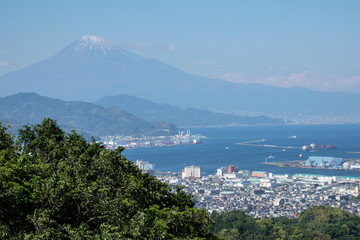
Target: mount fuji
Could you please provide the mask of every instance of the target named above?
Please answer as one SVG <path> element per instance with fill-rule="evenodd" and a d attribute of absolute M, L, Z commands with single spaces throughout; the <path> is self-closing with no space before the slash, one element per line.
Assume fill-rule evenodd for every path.
<path fill-rule="evenodd" d="M 208 88 L 214 80 L 191 75 L 172 67 L 157 60 L 144 58 L 121 48 L 108 44 L 103 38 L 87 35 L 71 44 L 55 55 L 45 60 L 20 70 L 4 75 L 0 77 L 0 82 L 3 87 L 0 90 L 0 95 L 4 96 L 21 92 L 36 92 L 42 95 L 68 100 L 73 100 L 94 101 L 100 98 L 110 95 L 125 94 L 132 95 L 159 101 L 182 102 L 190 103 L 193 99 L 189 95 L 183 96 L 190 91 L 196 93 L 199 89 L 194 90 L 194 86 L 202 85 L 202 88 Z"/>
<path fill-rule="evenodd" d="M 165 103 L 185 108 L 193 108 L 245 114 L 266 114 L 274 116 L 317 117 L 322 116 L 326 118 L 337 117 L 341 118 L 348 117 L 353 119 L 360 116 L 360 94 L 339 92 L 320 92 L 298 87 L 289 89 L 256 84 L 232 83 L 221 80 L 190 74 L 154 59 L 144 58 L 131 52 L 110 44 L 101 37 L 87 35 L 82 37 L 59 52 L 45 60 L 22 69 L 0 76 L 0 96 L 6 96 L 20 92 L 34 92 L 45 96 L 67 100 L 77 100 L 93 102 L 106 96 L 125 94 L 160 103 Z"/>

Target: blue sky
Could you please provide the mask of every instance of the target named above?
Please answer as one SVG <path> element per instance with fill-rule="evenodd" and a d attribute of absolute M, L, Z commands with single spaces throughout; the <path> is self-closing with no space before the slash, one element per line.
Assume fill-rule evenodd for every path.
<path fill-rule="evenodd" d="M 147 58 L 155 58 L 187 72 L 237 82 L 259 83 L 284 87 L 300 86 L 323 91 L 345 91 L 360 92 L 360 1 L 339 0 L 295 1 L 213 1 L 209 0 L 123 1 L 43 1 L 37 0 L 31 1 L 1 0 L 0 5 L 0 75 L 25 67 L 51 56 L 82 36 L 88 34 L 100 36 L 113 43 Z"/>

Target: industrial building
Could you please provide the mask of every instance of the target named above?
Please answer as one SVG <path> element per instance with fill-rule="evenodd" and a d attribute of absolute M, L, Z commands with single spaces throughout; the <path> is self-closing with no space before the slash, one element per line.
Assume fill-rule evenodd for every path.
<path fill-rule="evenodd" d="M 267 177 L 268 175 L 268 173 L 267 172 L 259 171 L 253 171 L 251 174 L 251 176 L 256 177 Z"/>
<path fill-rule="evenodd" d="M 342 164 L 344 163 L 344 159 L 342 158 L 327 157 L 321 156 L 309 156 L 309 157 L 305 163 L 306 166 L 313 167 L 335 168 L 342 168 Z"/>

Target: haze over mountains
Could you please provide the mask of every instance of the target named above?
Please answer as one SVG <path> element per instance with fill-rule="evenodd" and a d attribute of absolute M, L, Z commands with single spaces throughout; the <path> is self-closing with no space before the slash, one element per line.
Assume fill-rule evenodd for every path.
<path fill-rule="evenodd" d="M 20 128 L 25 124 L 38 124 L 45 118 L 51 118 L 57 120 L 58 124 L 69 131 L 73 129 L 88 137 L 93 136 L 97 137 L 101 136 L 112 135 L 171 135 L 175 134 L 179 131 L 176 126 L 170 123 L 161 122 L 153 123 L 148 122 L 130 113 L 124 111 L 118 108 L 106 108 L 93 104 L 84 102 L 68 101 L 46 97 L 33 93 L 19 93 L 3 98 L 0 97 L 0 121 L 6 124 L 10 124 L 15 128 Z"/>
<path fill-rule="evenodd" d="M 242 117 L 208 111 L 193 109 L 184 110 L 180 108 L 167 105 L 161 105 L 149 101 L 128 96 L 105 97 L 96 103 L 91 103 L 76 101 L 67 101 L 41 96 L 35 93 L 19 93 L 6 97 L 0 99 L 0 122 L 11 125 L 15 130 L 26 124 L 36 124 L 49 117 L 57 120 L 60 126 L 69 131 L 73 129 L 88 137 L 92 136 L 96 137 L 110 135 L 158 135 L 176 135 L 179 129 L 172 123 L 189 126 L 237 125 L 246 124 L 254 125 L 273 124 L 284 124 L 283 119 L 272 118 L 264 116 L 248 117 Z"/>
<path fill-rule="evenodd" d="M 112 46 L 100 37 L 92 36 L 84 36 L 50 58 L 20 70 L 0 76 L 0 96 L 6 96 L 20 92 L 35 92 L 45 96 L 68 100 L 79 100 L 93 102 L 103 97 L 124 94 L 184 108 L 194 108 L 241 114 L 262 114 L 274 116 L 280 116 L 308 118 L 314 117 L 359 119 L 360 113 L 360 94 L 340 92 L 319 92 L 299 87 L 290 89 L 254 84 L 235 83 L 189 74 L 157 60 L 144 58 L 116 46 Z"/>
<path fill-rule="evenodd" d="M 108 108 L 115 107 L 122 109 L 142 118 L 143 119 L 150 122 L 155 122 L 164 121 L 173 123 L 179 126 L 210 126 L 233 125 L 257 125 L 280 124 L 285 124 L 284 120 L 279 118 L 272 118 L 265 116 L 239 116 L 230 114 L 226 114 L 192 108 L 184 109 L 166 104 L 158 104 L 154 102 L 126 95 L 120 95 L 116 96 L 112 96 L 104 97 L 94 103 Z"/>

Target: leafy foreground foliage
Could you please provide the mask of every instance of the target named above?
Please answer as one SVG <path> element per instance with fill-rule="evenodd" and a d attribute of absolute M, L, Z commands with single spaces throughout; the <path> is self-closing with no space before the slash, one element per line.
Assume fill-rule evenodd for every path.
<path fill-rule="evenodd" d="M 87 142 L 81 136 L 74 132 L 66 135 L 52 119 L 45 119 L 42 123 L 34 126 L 25 126 L 19 132 L 19 140 L 15 142 L 0 122 L 0 239 L 7 239 L 177 239 L 208 239 L 213 237 L 208 232 L 211 222 L 207 213 L 203 210 L 193 208 L 194 204 L 190 195 L 186 194 L 178 188 L 174 191 L 166 184 L 159 181 L 152 176 L 143 173 L 131 162 L 121 155 L 122 148 L 112 151 L 106 149 L 95 141 Z"/>
<path fill-rule="evenodd" d="M 257 219 L 251 217 L 240 211 L 235 211 L 218 214 L 214 212 L 211 217 L 216 222 L 212 227 L 212 232 L 217 234 L 224 239 L 228 240 L 239 239 L 284 239 L 295 240 L 306 239 L 310 240 L 315 239 L 360 239 L 360 217 L 351 214 L 343 210 L 326 206 L 313 206 L 299 214 L 301 215 L 296 219 L 289 219 L 284 217 Z"/>

